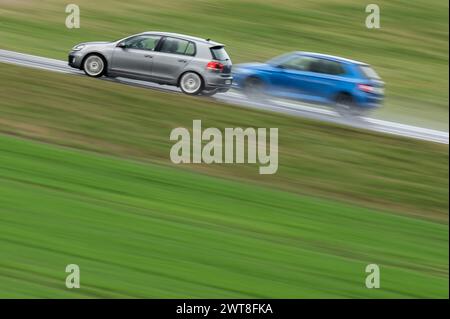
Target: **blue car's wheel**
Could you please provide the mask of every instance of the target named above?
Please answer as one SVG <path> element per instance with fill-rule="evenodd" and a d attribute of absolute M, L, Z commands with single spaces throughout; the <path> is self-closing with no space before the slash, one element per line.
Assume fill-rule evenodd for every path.
<path fill-rule="evenodd" d="M 347 94 L 340 94 L 336 99 L 335 108 L 336 112 L 343 117 L 347 117 L 360 116 L 364 115 L 364 110 L 357 106 L 354 102 L 351 96 Z"/>
<path fill-rule="evenodd" d="M 249 77 L 249 78 L 245 80 L 243 88 L 244 93 L 248 98 L 253 99 L 263 100 L 266 97 L 265 92 L 265 85 L 263 81 L 258 78 L 253 77 Z"/>

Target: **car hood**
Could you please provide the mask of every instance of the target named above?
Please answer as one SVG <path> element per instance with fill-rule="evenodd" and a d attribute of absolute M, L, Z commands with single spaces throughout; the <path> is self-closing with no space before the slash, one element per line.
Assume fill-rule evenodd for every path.
<path fill-rule="evenodd" d="M 111 43 L 113 42 L 103 41 L 98 41 L 94 42 L 84 42 L 79 44 L 79 45 L 83 44 L 84 45 L 98 45 Z"/>

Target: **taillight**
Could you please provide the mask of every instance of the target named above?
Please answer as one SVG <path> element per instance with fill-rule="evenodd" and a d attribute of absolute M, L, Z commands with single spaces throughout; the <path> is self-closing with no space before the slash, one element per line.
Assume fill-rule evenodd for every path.
<path fill-rule="evenodd" d="M 364 92 L 369 93 L 374 93 L 374 87 L 370 85 L 364 84 L 358 84 L 358 89 Z"/>
<path fill-rule="evenodd" d="M 222 63 L 214 61 L 212 61 L 208 63 L 206 68 L 210 70 L 212 70 L 223 71 L 224 67 L 224 65 Z"/>

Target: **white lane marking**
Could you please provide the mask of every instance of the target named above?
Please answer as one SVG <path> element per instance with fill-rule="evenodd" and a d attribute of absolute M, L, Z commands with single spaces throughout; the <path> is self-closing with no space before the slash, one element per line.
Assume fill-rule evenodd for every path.
<path fill-rule="evenodd" d="M 26 66 L 34 68 L 41 69 L 49 71 L 64 73 L 70 73 L 68 74 L 74 73 L 78 73 L 73 71 L 74 71 L 57 67 L 50 67 L 42 65 L 38 63 L 31 62 L 27 62 L 21 61 L 19 64 L 17 60 L 8 58 L 0 57 L 0 62 L 2 62 L 10 64 Z"/>
<path fill-rule="evenodd" d="M 413 132 L 420 132 L 426 134 L 435 135 L 440 136 L 445 138 L 449 138 L 449 133 L 426 128 L 423 128 L 415 126 L 382 120 L 364 117 L 360 119 L 370 123 L 388 127 L 407 130 Z M 311 107 L 306 105 L 290 102 L 279 100 L 270 100 L 272 103 L 283 106 L 309 112 L 322 114 L 332 116 L 339 116 L 339 114 L 333 111 L 324 109 L 317 107 Z"/>
<path fill-rule="evenodd" d="M 322 114 L 332 116 L 339 116 L 336 112 L 329 110 L 322 109 L 318 107 L 312 107 L 301 104 L 299 104 L 283 101 L 275 100 L 271 100 L 272 103 L 292 108 L 298 109 L 298 110 L 310 112 Z"/>
<path fill-rule="evenodd" d="M 1 56 L 18 60 L 31 61 L 29 60 L 41 61 L 42 63 L 59 65 L 61 66 L 68 67 L 67 62 L 60 60 L 49 58 L 31 55 L 17 52 L 9 51 L 4 50 L 0 49 L 0 56 Z"/>
<path fill-rule="evenodd" d="M 362 118 L 366 121 L 375 124 L 389 127 L 398 128 L 411 131 L 412 132 L 421 132 L 427 134 L 433 135 L 437 135 L 443 137 L 449 138 L 449 133 L 447 132 L 439 131 L 426 128 L 424 128 L 393 122 L 392 122 L 381 120 L 370 118 Z"/>
<path fill-rule="evenodd" d="M 293 114 L 289 111 L 296 112 L 305 112 L 313 114 L 320 114 L 334 117 L 333 118 L 333 122 L 344 124 L 359 128 L 406 137 L 410 137 L 418 139 L 446 144 L 449 144 L 449 134 L 445 132 L 422 128 L 417 127 L 418 130 L 414 131 L 416 127 L 398 123 L 398 127 L 395 127 L 397 123 L 367 118 L 360 118 L 355 119 L 351 122 L 347 119 L 343 118 L 337 113 L 332 111 L 284 101 L 270 100 L 275 104 L 271 105 L 268 105 L 247 100 L 243 95 L 239 95 L 240 98 L 234 98 L 235 94 L 230 97 L 228 93 L 221 99 L 228 102 L 237 103 L 244 106 L 269 110 L 277 109 L 280 111 L 288 111 L 288 113 Z M 369 126 L 363 124 L 365 124 L 371 125 Z"/>
<path fill-rule="evenodd" d="M 242 97 L 242 95 L 236 92 L 232 91 L 227 91 L 229 92 L 225 93 L 226 96 L 240 98 Z"/>
<path fill-rule="evenodd" d="M 411 132 L 406 132 L 394 129 L 388 128 L 383 128 L 383 130 L 377 129 L 379 128 L 374 128 L 374 131 L 375 130 L 382 133 L 387 133 L 401 136 L 406 137 L 410 137 L 422 140 L 431 141 L 440 143 L 445 144 L 449 144 L 449 141 L 440 137 L 436 137 L 431 135 L 421 135 L 417 133 Z"/>
<path fill-rule="evenodd" d="M 433 141 L 448 144 L 449 142 L 449 133 L 441 131 L 381 120 L 370 118 L 359 118 L 368 123 L 377 125 L 365 128 L 381 132 Z M 54 71 L 62 73 L 79 74 L 82 72 L 69 67 L 65 61 L 42 57 L 10 51 L 0 49 L 0 62 L 22 65 L 45 70 Z M 225 93 L 223 98 L 217 98 L 225 102 L 228 99 L 258 107 L 272 110 L 284 107 L 294 111 L 299 111 L 308 112 L 314 114 L 330 116 L 339 118 L 339 115 L 333 111 L 309 106 L 297 103 L 280 100 L 269 100 L 274 105 L 269 105 L 257 102 L 246 100 L 243 95 L 233 91 Z M 120 78 L 120 82 L 135 84 L 161 90 L 178 92 L 177 90 L 159 88 L 159 86 L 150 84 L 149 82 Z M 362 125 L 352 125 L 363 129 Z"/>

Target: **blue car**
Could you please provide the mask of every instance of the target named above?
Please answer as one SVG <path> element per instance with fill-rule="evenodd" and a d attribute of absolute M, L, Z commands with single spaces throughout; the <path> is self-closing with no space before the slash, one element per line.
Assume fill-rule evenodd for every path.
<path fill-rule="evenodd" d="M 233 72 L 234 80 L 233 87 L 243 91 L 249 98 L 259 98 L 269 96 L 299 100 L 307 102 L 324 104 L 333 106 L 341 115 L 361 115 L 380 106 L 384 97 L 384 83 L 378 75 L 368 64 L 343 58 L 323 54 L 304 52 L 294 52 L 272 59 L 265 63 L 250 63 L 237 65 Z"/>

